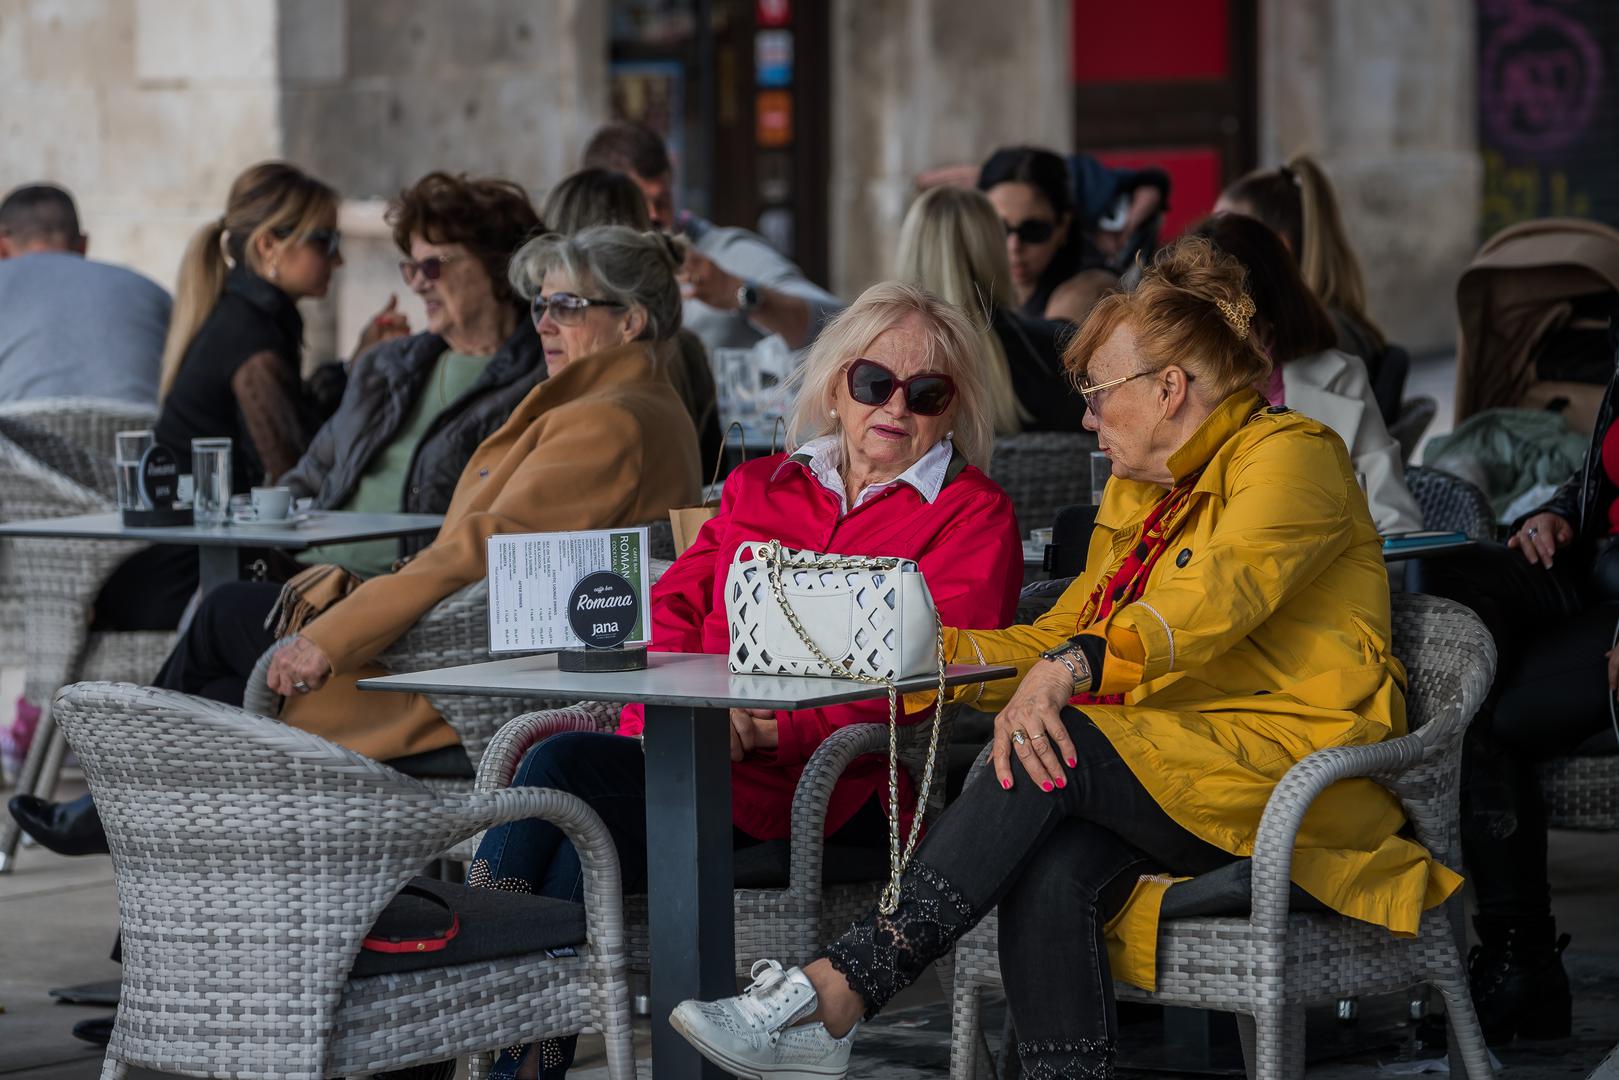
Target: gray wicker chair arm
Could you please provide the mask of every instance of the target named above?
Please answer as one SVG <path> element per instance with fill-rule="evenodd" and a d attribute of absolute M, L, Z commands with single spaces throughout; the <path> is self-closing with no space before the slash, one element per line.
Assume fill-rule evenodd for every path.
<path fill-rule="evenodd" d="M 280 713 L 281 697 L 270 690 L 267 683 L 268 670 L 275 654 L 294 640 L 295 635 L 289 635 L 278 640 L 265 651 L 256 663 L 246 682 L 242 706 L 245 711 L 258 715 L 274 718 Z"/>
<path fill-rule="evenodd" d="M 839 779 L 852 762 L 862 755 L 887 751 L 887 725 L 872 723 L 850 724 L 834 732 L 816 748 L 805 767 L 796 786 L 791 810 L 790 849 L 790 888 L 796 891 L 813 892 L 820 890 L 823 867 L 825 818 L 830 797 Z"/>
<path fill-rule="evenodd" d="M 1368 745 L 1333 747 L 1311 753 L 1291 767 L 1274 788 L 1262 816 L 1252 855 L 1252 921 L 1256 926 L 1279 933 L 1285 931 L 1289 907 L 1290 874 L 1294 845 L 1302 820 L 1313 801 L 1336 781 L 1356 777 L 1382 778 L 1422 763 L 1428 748 L 1418 735 L 1407 735 Z"/>
<path fill-rule="evenodd" d="M 475 790 L 490 793 L 508 788 L 524 755 L 537 744 L 552 735 L 567 732 L 609 732 L 615 728 L 620 706 L 602 702 L 582 702 L 575 706 L 530 712 L 515 717 L 502 726 L 486 748 L 479 764 Z"/>
<path fill-rule="evenodd" d="M 464 839 L 493 826 L 528 819 L 544 819 L 560 828 L 577 851 L 582 867 L 587 924 L 593 941 L 600 947 L 603 933 L 612 935 L 621 949 L 623 940 L 622 885 L 620 862 L 610 834 L 599 816 L 579 797 L 554 789 L 518 788 L 477 793 L 451 801 L 460 816 Z"/>

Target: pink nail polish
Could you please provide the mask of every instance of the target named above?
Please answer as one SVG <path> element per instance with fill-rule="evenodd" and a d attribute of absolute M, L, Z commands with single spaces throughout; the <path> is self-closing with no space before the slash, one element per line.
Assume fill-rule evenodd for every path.
<path fill-rule="evenodd" d="M 1072 768 L 1077 766 L 1077 758 L 1070 758 L 1065 761 L 1068 767 Z"/>
<path fill-rule="evenodd" d="M 1012 782 L 1010 778 L 1006 778 L 1001 780 L 1002 788 L 1008 790 L 1012 787 Z"/>
<path fill-rule="evenodd" d="M 1065 779 L 1059 776 L 1055 781 L 1057 788 L 1061 789 L 1066 787 L 1066 783 Z"/>
<path fill-rule="evenodd" d="M 1042 790 L 1049 793 L 1053 790 L 1053 785 L 1050 781 L 1042 782 Z"/>

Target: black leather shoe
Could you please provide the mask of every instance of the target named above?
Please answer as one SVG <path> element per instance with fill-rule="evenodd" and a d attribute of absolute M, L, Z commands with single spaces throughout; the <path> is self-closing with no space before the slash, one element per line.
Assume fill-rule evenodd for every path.
<path fill-rule="evenodd" d="M 109 853 L 105 833 L 94 805 L 88 796 L 70 803 L 55 803 L 30 795 L 17 795 L 9 800 L 8 809 L 23 831 L 53 852 L 69 856 Z"/>
<path fill-rule="evenodd" d="M 72 1027 L 72 1034 L 79 1039 L 103 1047 L 109 1043 L 117 1015 L 112 1015 L 79 1022 Z"/>

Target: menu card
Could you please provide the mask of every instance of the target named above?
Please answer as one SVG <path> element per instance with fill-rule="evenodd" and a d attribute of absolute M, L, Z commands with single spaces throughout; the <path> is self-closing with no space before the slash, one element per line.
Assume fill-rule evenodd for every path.
<path fill-rule="evenodd" d="M 587 575 L 608 570 L 629 582 L 638 602 L 637 619 L 626 644 L 646 644 L 651 640 L 647 615 L 649 610 L 648 531 L 644 526 L 623 529 L 491 536 L 487 543 L 490 652 L 541 651 L 580 647 L 583 643 L 570 627 L 568 605 L 573 588 Z"/>

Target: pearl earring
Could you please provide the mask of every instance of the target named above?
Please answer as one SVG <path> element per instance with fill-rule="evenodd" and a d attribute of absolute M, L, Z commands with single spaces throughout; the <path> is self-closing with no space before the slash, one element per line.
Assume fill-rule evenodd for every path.
<path fill-rule="evenodd" d="M 829 416 L 835 419 L 837 416 L 837 412 L 835 408 L 829 410 Z"/>

